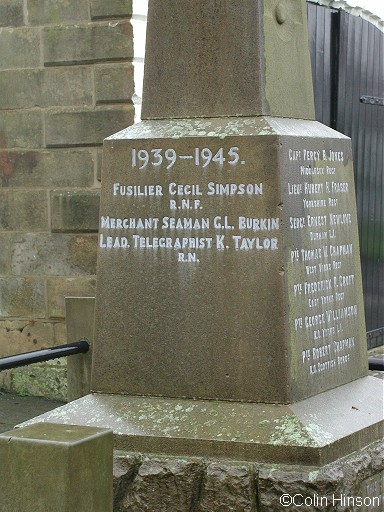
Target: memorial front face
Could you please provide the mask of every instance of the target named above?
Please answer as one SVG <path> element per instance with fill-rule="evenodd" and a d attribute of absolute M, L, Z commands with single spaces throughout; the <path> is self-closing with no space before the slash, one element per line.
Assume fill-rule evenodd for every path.
<path fill-rule="evenodd" d="M 104 161 L 109 166 L 102 179 L 95 345 L 92 389 L 99 392 L 160 396 L 221 399 L 284 403 L 294 402 L 366 375 L 365 336 L 350 144 L 348 139 L 315 122 L 264 118 L 257 118 L 156 121 L 146 121 L 111 137 L 105 142 Z"/>

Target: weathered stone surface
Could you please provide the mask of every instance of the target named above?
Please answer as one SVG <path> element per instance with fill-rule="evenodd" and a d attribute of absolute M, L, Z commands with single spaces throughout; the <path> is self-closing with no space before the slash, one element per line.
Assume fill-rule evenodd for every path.
<path fill-rule="evenodd" d="M 2 463 L 0 468 L 1 482 L 2 510 L 24 512 L 45 512 L 49 511 L 64 512 L 71 510 L 79 512 L 112 512 L 112 459 L 113 441 L 112 432 L 96 429 L 73 426 L 50 425 L 44 424 L 0 434 L 0 451 Z"/>
<path fill-rule="evenodd" d="M 376 493 L 381 496 L 383 506 L 384 504 L 384 444 L 378 443 L 362 453 L 357 452 L 350 457 L 347 464 L 343 465 L 343 474 L 344 478 L 343 483 L 344 488 L 347 494 L 354 496 L 366 496 L 370 494 Z M 381 476 L 381 482 L 380 480 L 379 476 Z"/>
<path fill-rule="evenodd" d="M 218 512 L 224 510 L 236 512 L 256 512 L 255 477 L 253 469 L 249 466 L 226 465 L 222 463 L 212 463 L 207 466 L 205 478 L 203 482 L 201 494 L 197 510 L 200 512 Z"/>
<path fill-rule="evenodd" d="M 40 92 L 40 80 L 41 74 L 39 70 L 33 69 L 26 70 L 20 70 L 0 71 L 0 85 L 2 92 L 0 99 L 0 110 L 20 108 L 28 108 L 39 104 Z"/>
<path fill-rule="evenodd" d="M 71 21 L 74 22 L 81 21 L 89 19 L 89 13 L 88 0 L 75 0 L 77 2 L 65 0 L 28 0 L 28 19 L 30 24 L 35 25 L 40 25 L 53 24 Z"/>
<path fill-rule="evenodd" d="M 49 346 L 49 342 L 52 338 L 53 328 L 50 322 L 31 320 L 4 320 L 0 322 L 0 357 L 5 357 L 9 355 L 37 350 Z"/>
<path fill-rule="evenodd" d="M 0 110 L 17 109 L 38 107 L 89 105 L 93 105 L 93 90 L 92 73 L 89 67 L 79 67 L 73 68 L 45 69 L 21 69 L 0 71 L 0 86 L 3 93 L 0 99 Z"/>
<path fill-rule="evenodd" d="M 370 453 L 372 458 L 371 457 L 372 470 L 375 472 L 384 470 L 384 446 L 378 443 L 377 445 L 373 447 Z"/>
<path fill-rule="evenodd" d="M 132 12 L 132 0 L 109 0 L 107 3 L 103 0 L 90 0 L 91 18 L 93 19 L 115 17 L 122 17 L 131 16 Z"/>
<path fill-rule="evenodd" d="M 67 359 L 68 400 L 71 401 L 90 394 L 91 369 L 92 363 L 92 347 L 94 340 L 94 297 L 74 296 L 68 296 L 65 301 L 66 315 L 66 323 L 67 337 L 68 341 L 77 340 L 84 338 L 88 339 L 90 343 L 90 350 L 86 353 L 78 354 Z"/>
<path fill-rule="evenodd" d="M 139 468 L 142 460 L 141 456 L 138 454 L 127 454 L 115 452 L 113 462 L 113 486 L 114 504 L 113 508 L 114 512 L 120 512 L 123 510 L 123 506 L 122 502 L 129 487 L 137 474 Z"/>
<path fill-rule="evenodd" d="M 67 390 L 66 367 L 60 360 L 56 360 L 54 364 L 35 364 L 19 368 L 12 370 L 11 377 L 11 383 L 10 388 L 15 394 L 45 397 L 49 399 L 67 402 Z"/>
<path fill-rule="evenodd" d="M 279 510 L 282 505 L 282 496 L 287 495 L 286 502 L 283 508 L 289 511 L 293 511 L 307 500 L 308 505 L 312 505 L 309 501 L 316 495 L 324 497 L 318 505 L 314 502 L 313 507 L 308 510 L 324 510 L 329 511 L 334 510 L 330 501 L 333 495 L 340 492 L 342 479 L 343 475 L 342 470 L 337 468 L 329 470 L 323 476 L 317 468 L 296 467 L 291 468 L 288 466 L 284 468 L 275 467 L 261 466 L 257 483 L 257 493 L 261 512 L 265 512 L 273 510 Z M 289 502 L 294 499 L 293 503 Z"/>
<path fill-rule="evenodd" d="M 97 157 L 96 172 L 96 176 L 98 181 L 101 182 L 102 168 L 102 151 L 99 149 L 97 149 Z"/>
<path fill-rule="evenodd" d="M 154 121 L 144 121 L 105 139 L 100 215 L 98 295 L 96 299 L 96 341 L 94 356 L 93 389 L 102 392 L 254 401 L 274 403 L 292 403 L 367 375 L 367 360 L 356 212 L 346 191 L 353 189 L 350 141 L 345 137 L 316 122 L 258 117 L 254 118 Z M 107 358 L 114 369 L 113 374 L 104 369 Z M 122 309 L 126 336 L 121 334 Z M 335 331 L 339 324 L 344 331 Z"/>
<path fill-rule="evenodd" d="M 42 70 L 34 69 L 25 69 L 0 71 L 0 85 L 2 93 L 0 100 L 0 110 L 17 109 L 38 107 L 89 105 L 93 105 L 93 97 L 92 93 L 93 87 L 91 71 L 90 67 L 79 67 L 73 68 L 46 69 Z"/>
<path fill-rule="evenodd" d="M 66 106 L 87 105 L 91 106 L 93 103 L 93 89 L 92 72 L 89 67 L 78 67 L 63 69 L 46 69 L 41 72 L 40 98 L 39 105 L 43 107 L 56 106 Z"/>
<path fill-rule="evenodd" d="M 71 149 L 70 151 L 63 149 L 56 149 L 49 151 L 0 151 L 0 170 L 3 187 L 90 187 L 94 181 L 94 173 L 95 161 L 94 150 L 84 149 Z"/>
<path fill-rule="evenodd" d="M 47 283 L 48 311 L 49 318 L 65 318 L 65 297 L 71 296 L 74 297 L 95 297 L 96 280 L 94 277 L 78 276 L 76 277 L 54 277 L 48 278 Z"/>
<path fill-rule="evenodd" d="M 13 26 L 20 26 L 24 24 L 23 0 L 3 0 L 0 6 L 0 27 Z"/>
<path fill-rule="evenodd" d="M 43 278 L 25 277 L 8 277 L 4 278 L 0 278 L 0 317 L 15 317 L 44 318 L 46 313 L 45 294 L 45 284 Z"/>
<path fill-rule="evenodd" d="M 12 190 L 0 190 L 0 228 L 4 231 L 48 231 L 48 205 L 46 190 L 32 190 L 28 191 Z"/>
<path fill-rule="evenodd" d="M 132 27 L 129 21 L 118 21 L 113 23 L 98 23 L 83 25 L 60 25 L 49 27 L 44 27 L 43 32 L 44 65 L 63 65 L 87 63 L 120 59 L 128 59 L 133 57 L 132 34 Z"/>
<path fill-rule="evenodd" d="M 41 235 L 29 233 L 22 235 L 15 235 L 13 239 L 11 260 L 12 272 L 16 275 L 34 274 L 43 275 L 59 275 L 66 276 L 82 274 L 89 275 L 94 275 L 96 272 L 96 246 L 97 242 L 96 237 L 92 235 L 42 234 Z"/>
<path fill-rule="evenodd" d="M 72 423 L 111 428 L 116 433 L 115 448 L 140 452 L 146 451 L 156 454 L 214 457 L 236 460 L 280 463 L 285 464 L 324 465 L 348 455 L 383 437 L 382 411 L 383 407 L 383 381 L 369 376 L 325 392 L 292 405 L 236 402 L 232 401 L 162 398 L 95 393 L 82 398 L 59 411 L 46 414 L 43 421 Z M 345 418 L 342 425 L 339 417 Z"/>
<path fill-rule="evenodd" d="M 222 512 L 248 511 L 257 512 L 274 512 L 280 510 L 291 512 L 304 509 L 313 512 L 345 512 L 372 510 L 381 511 L 383 500 L 382 489 L 383 475 L 378 467 L 372 468 L 372 462 L 383 449 L 383 444 L 379 443 L 357 453 L 351 458 L 347 458 L 331 465 L 320 467 L 271 465 L 263 464 L 256 467 L 226 460 L 215 459 L 207 465 L 206 460 L 195 458 L 194 459 L 158 457 L 148 454 L 128 453 L 115 451 L 113 465 L 114 512 L 189 512 L 193 511 Z M 347 475 L 350 464 L 354 464 L 356 471 L 352 479 Z M 192 500 L 188 499 L 179 499 L 183 496 L 193 496 Z M 365 504 L 359 505 L 357 500 L 362 500 L 366 498 Z"/>
<path fill-rule="evenodd" d="M 147 45 L 143 97 L 142 119 L 269 115 L 279 117 L 314 119 L 314 107 L 306 21 L 306 10 L 304 1 L 282 2 L 244 0 L 240 2 L 225 0 L 207 2 L 203 0 L 187 0 L 177 4 L 172 0 L 165 0 L 160 3 L 150 1 L 148 13 Z M 284 10 L 284 20 L 278 19 L 278 9 Z M 180 44 L 185 39 L 189 44 Z"/>
<path fill-rule="evenodd" d="M 96 104 L 107 103 L 132 102 L 132 98 L 134 91 L 133 64 L 123 64 L 119 64 L 99 65 L 95 66 L 95 94 Z"/>
<path fill-rule="evenodd" d="M 101 145 L 104 138 L 111 133 L 124 127 L 132 124 L 134 120 L 134 110 L 132 105 L 128 105 L 123 108 L 101 107 L 96 110 L 56 112 L 45 112 L 46 129 L 45 142 L 47 147 L 73 146 L 92 145 Z"/>
<path fill-rule="evenodd" d="M 99 208 L 100 196 L 99 191 L 86 190 L 78 191 L 57 191 L 53 190 L 50 195 L 51 201 L 51 232 L 97 232 L 99 224 Z"/>
<path fill-rule="evenodd" d="M 38 68 L 40 65 L 40 35 L 38 30 L 31 28 L 20 28 L 16 29 L 10 28 L 3 28 L 1 34 L 2 56 L 0 62 L 0 69 L 19 68 L 29 68 L 34 67 Z"/>
<path fill-rule="evenodd" d="M 335 510 L 345 511 L 354 510 L 380 510 L 383 503 L 383 489 L 380 485 L 384 478 L 384 443 L 379 442 L 336 462 L 320 468 L 316 467 L 260 466 L 259 475 L 257 482 L 257 493 L 260 506 L 260 512 L 268 512 L 272 510 L 279 510 L 284 503 L 284 510 L 293 512 L 305 506 L 307 510 L 331 512 Z M 356 506 L 358 500 L 367 496 L 371 501 L 375 506 L 362 509 Z"/>
<path fill-rule="evenodd" d="M 203 467 L 199 462 L 187 460 L 159 459 L 145 459 L 142 463 L 132 484 L 128 489 L 128 492 L 123 501 L 121 508 L 122 512 L 181 512 L 185 510 L 190 510 L 196 502 L 202 474 Z"/>
<path fill-rule="evenodd" d="M 1 249 L 0 254 L 0 275 L 9 273 L 10 263 L 10 235 L 6 233 L 0 233 L 0 245 Z"/>
<path fill-rule="evenodd" d="M 43 132 L 42 113 L 38 111 L 5 111 L 0 113 L 0 148 L 32 148 L 34 149 L 43 147 Z"/>
<path fill-rule="evenodd" d="M 66 326 L 64 322 L 54 322 L 53 326 L 54 334 L 54 344 L 57 345 L 62 345 L 68 342 L 69 342 L 67 334 Z"/>
<path fill-rule="evenodd" d="M 380 473 L 378 473 L 367 479 L 362 482 L 360 488 L 356 495 L 363 501 L 359 503 L 357 499 L 348 504 L 349 507 L 351 505 L 358 509 L 359 505 L 363 510 L 374 510 L 375 508 L 379 510 L 384 508 L 384 470 Z"/>
<path fill-rule="evenodd" d="M 43 339 L 49 346 L 66 343 L 64 295 L 68 293 L 94 295 L 97 238 L 83 235 L 98 230 L 97 192 L 87 192 L 98 188 L 97 176 L 101 162 L 101 153 L 98 149 L 104 137 L 132 123 L 134 114 L 129 95 L 132 87 L 124 82 L 133 80 L 131 62 L 133 54 L 132 28 L 129 18 L 132 8 L 131 0 L 100 2 L 93 0 L 0 0 L 0 188 L 0 309 L 1 321 L 20 321 L 20 331 L 0 328 L 0 353 L 23 352 L 39 348 Z M 54 363 L 48 365 L 52 384 L 46 387 L 43 366 L 39 375 L 29 378 L 25 373 L 15 377 L 16 388 L 12 389 L 12 371 L 0 376 L 8 390 L 30 392 L 58 394 L 66 371 Z M 74 192 L 66 203 L 69 208 L 64 216 L 62 196 L 68 191 Z M 32 333 L 28 333 L 24 325 L 32 317 L 36 323 Z M 66 232 L 78 233 L 82 236 L 60 236 Z M 116 80 L 114 91 L 107 81 Z M 51 227 L 60 234 L 52 235 Z"/>

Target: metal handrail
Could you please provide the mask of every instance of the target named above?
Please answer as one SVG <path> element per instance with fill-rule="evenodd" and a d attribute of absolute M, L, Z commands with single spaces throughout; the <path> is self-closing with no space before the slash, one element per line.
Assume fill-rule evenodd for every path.
<path fill-rule="evenodd" d="M 76 342 L 68 344 L 39 350 L 15 355 L 2 358 L 0 358 L 0 371 L 28 365 L 35 363 L 42 362 L 54 359 L 88 352 L 90 348 L 90 343 L 88 339 L 83 338 Z M 370 356 L 368 359 L 369 370 L 378 371 L 384 371 L 384 359 Z"/>
<path fill-rule="evenodd" d="M 378 371 L 384 371 L 384 360 L 383 358 L 379 358 L 372 356 L 371 355 L 368 359 L 369 366 L 369 370 Z"/>
<path fill-rule="evenodd" d="M 6 357 L 0 359 L 0 371 L 5 370 L 54 359 L 88 352 L 90 347 L 90 343 L 88 339 L 82 337 L 79 341 L 64 345 L 53 347 Z"/>

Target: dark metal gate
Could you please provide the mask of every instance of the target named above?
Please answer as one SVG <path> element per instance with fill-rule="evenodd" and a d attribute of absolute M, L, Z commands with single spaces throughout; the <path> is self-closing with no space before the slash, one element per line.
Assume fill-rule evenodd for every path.
<path fill-rule="evenodd" d="M 351 137 L 352 141 L 362 270 L 368 343 L 370 347 L 384 344 L 384 164 L 384 34 L 370 22 L 342 11 L 307 2 L 309 38 L 315 96 L 316 117 L 321 122 Z"/>

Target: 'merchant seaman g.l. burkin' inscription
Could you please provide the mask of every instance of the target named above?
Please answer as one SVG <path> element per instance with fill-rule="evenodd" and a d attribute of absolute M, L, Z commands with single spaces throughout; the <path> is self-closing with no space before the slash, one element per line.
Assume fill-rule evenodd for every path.
<path fill-rule="evenodd" d="M 361 430 L 367 440 L 376 417 L 373 406 L 360 403 L 356 409 L 355 397 L 375 396 L 376 385 L 367 376 L 367 356 L 350 139 L 315 121 L 305 2 L 234 2 L 174 1 L 149 2 L 148 30 L 142 116 L 143 121 L 109 137 L 104 142 L 99 241 L 92 389 L 100 393 L 129 395 L 127 415 L 130 431 L 142 447 L 141 435 L 150 443 L 154 425 L 162 431 L 157 445 L 162 452 L 169 446 L 196 455 L 204 445 L 204 453 L 273 462 L 321 464 L 361 445 Z M 226 415 L 218 418 L 217 411 L 225 405 Z M 337 424 L 340 413 L 346 421 Z"/>

